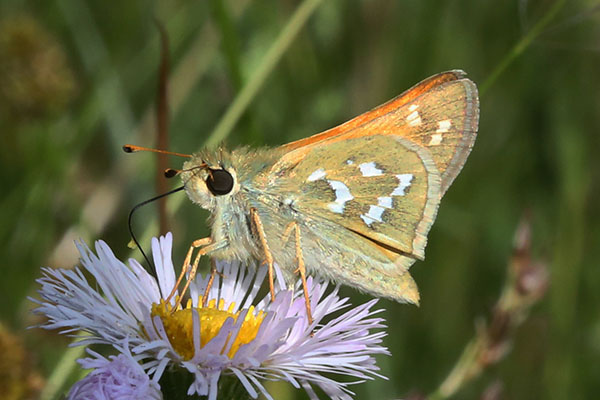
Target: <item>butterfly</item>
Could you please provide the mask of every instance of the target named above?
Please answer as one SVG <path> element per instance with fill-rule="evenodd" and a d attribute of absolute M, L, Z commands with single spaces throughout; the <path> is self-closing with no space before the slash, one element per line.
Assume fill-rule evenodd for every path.
<path fill-rule="evenodd" d="M 332 281 L 350 286 L 374 296 L 388 298 L 405 303 L 419 303 L 419 291 L 408 270 L 415 261 L 424 259 L 427 235 L 435 219 L 440 201 L 462 168 L 472 148 L 477 134 L 479 110 L 477 87 L 461 70 L 453 70 L 435 75 L 421 82 L 394 99 L 343 124 L 313 136 L 273 148 L 206 149 L 192 155 L 176 173 L 180 175 L 186 192 L 192 202 L 210 211 L 211 236 L 193 242 L 184 262 L 184 269 L 172 293 L 179 286 L 185 271 L 190 273 L 184 292 L 195 274 L 199 259 L 204 255 L 220 259 L 246 261 L 257 260 L 268 266 L 271 295 L 274 298 L 273 269 L 276 262 L 289 282 L 295 281 L 296 273 L 302 278 L 309 322 L 312 318 L 305 276 L 315 274 Z M 192 258 L 194 249 L 199 249 L 193 263 Z"/>

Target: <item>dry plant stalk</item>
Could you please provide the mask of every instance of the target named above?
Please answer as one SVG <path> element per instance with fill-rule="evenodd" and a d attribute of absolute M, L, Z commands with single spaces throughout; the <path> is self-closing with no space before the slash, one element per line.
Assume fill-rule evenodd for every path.
<path fill-rule="evenodd" d="M 521 221 L 515 233 L 513 253 L 508 265 L 508 273 L 506 282 L 500 296 L 493 310 L 489 322 L 480 322 L 477 327 L 475 336 L 466 346 L 450 373 L 435 392 L 426 397 L 420 397 L 429 400 L 438 400 L 450 398 L 466 385 L 481 374 L 483 370 L 503 359 L 510 349 L 513 335 L 517 327 L 521 325 L 527 317 L 531 307 L 543 297 L 547 289 L 549 280 L 547 264 L 533 259 L 531 253 L 531 220 L 526 216 Z"/>

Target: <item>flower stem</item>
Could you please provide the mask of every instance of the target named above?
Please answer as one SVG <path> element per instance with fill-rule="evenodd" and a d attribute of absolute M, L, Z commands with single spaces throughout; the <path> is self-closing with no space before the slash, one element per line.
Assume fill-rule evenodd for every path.
<path fill-rule="evenodd" d="M 221 400 L 252 400 L 252 398 L 245 389 L 243 385 L 240 380 L 233 376 L 225 375 L 220 377 L 219 384 L 219 394 L 218 398 Z"/>
<path fill-rule="evenodd" d="M 449 398 L 453 395 L 470 380 L 475 377 L 481 372 L 481 368 L 477 360 L 483 349 L 481 341 L 479 337 L 475 337 L 467 344 L 461 355 L 452 370 L 437 390 L 428 396 L 426 400 L 441 400 Z"/>
<path fill-rule="evenodd" d="M 190 397 L 187 393 L 188 389 L 194 381 L 194 375 L 188 371 L 183 369 L 174 369 L 165 371 L 159 382 L 164 399 L 173 399 L 177 400 L 181 399 L 202 400 L 207 396 L 194 395 Z M 219 378 L 218 393 L 218 400 L 252 400 L 252 398 L 245 389 L 242 383 L 235 376 L 223 375 Z"/>

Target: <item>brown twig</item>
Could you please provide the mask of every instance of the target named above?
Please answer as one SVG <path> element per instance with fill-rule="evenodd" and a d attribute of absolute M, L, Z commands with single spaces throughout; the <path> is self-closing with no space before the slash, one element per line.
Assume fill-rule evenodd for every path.
<path fill-rule="evenodd" d="M 499 299 L 494 308 L 489 323 L 481 323 L 477 328 L 476 335 L 466 346 L 461 355 L 449 374 L 436 391 L 424 398 L 428 400 L 440 400 L 449 398 L 455 394 L 468 383 L 479 376 L 485 369 L 503 359 L 510 348 L 513 334 L 517 327 L 525 320 L 532 305 L 541 299 L 545 293 L 548 285 L 548 273 L 547 266 L 543 263 L 533 260 L 531 254 L 531 225 L 528 217 L 524 217 L 516 231 L 513 255 L 509 263 L 507 280 Z"/>

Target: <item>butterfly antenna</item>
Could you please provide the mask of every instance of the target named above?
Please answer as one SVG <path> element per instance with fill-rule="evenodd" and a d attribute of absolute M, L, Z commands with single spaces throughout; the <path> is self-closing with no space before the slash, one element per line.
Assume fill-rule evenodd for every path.
<path fill-rule="evenodd" d="M 164 176 L 167 178 L 171 178 L 176 176 L 180 174 L 183 171 L 178 169 L 167 168 L 164 172 Z"/>
<path fill-rule="evenodd" d="M 183 172 L 187 172 L 205 168 L 208 170 L 209 175 L 213 178 L 212 172 L 211 170 L 206 163 L 202 162 L 204 163 L 185 169 L 178 169 L 168 168 L 164 170 L 164 177 L 167 178 L 172 178 L 178 175 Z"/>
<path fill-rule="evenodd" d="M 144 201 L 134 206 L 131 210 L 128 217 L 128 228 L 131 236 L 135 244 L 140 251 L 143 257 L 153 271 L 156 277 L 156 268 L 154 264 L 150 260 L 145 253 L 143 249 L 137 239 L 133 231 L 132 224 L 132 220 L 134 212 L 141 207 L 162 198 L 182 190 L 186 187 L 182 186 L 152 198 Z"/>
<path fill-rule="evenodd" d="M 127 144 L 122 147 L 126 153 L 131 153 L 143 151 L 152 152 L 162 154 L 170 155 L 187 158 L 191 158 L 193 155 L 180 153 L 157 149 L 144 147 L 130 144 Z"/>

